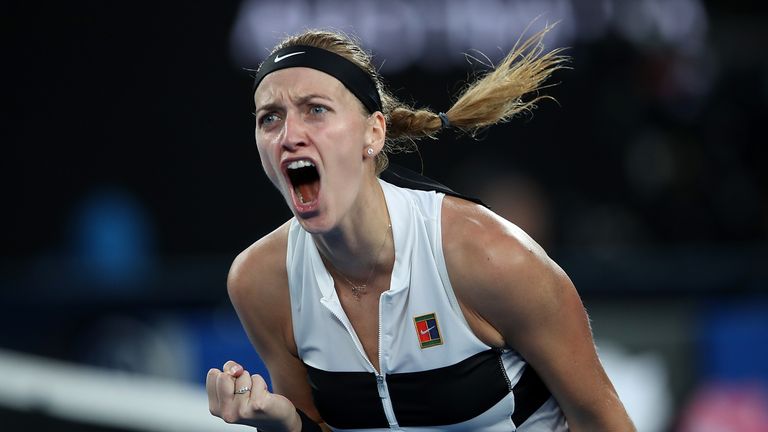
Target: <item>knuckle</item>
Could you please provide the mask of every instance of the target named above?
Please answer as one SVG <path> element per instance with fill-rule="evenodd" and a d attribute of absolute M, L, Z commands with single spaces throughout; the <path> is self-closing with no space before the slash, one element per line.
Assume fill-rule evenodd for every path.
<path fill-rule="evenodd" d="M 258 413 L 264 413 L 267 409 L 266 402 L 264 398 L 260 397 L 251 401 L 249 408 L 251 410 Z"/>
<path fill-rule="evenodd" d="M 239 409 L 238 415 L 243 418 L 248 418 L 251 414 L 259 412 L 256 409 L 245 404 L 245 405 L 241 406 Z"/>
<path fill-rule="evenodd" d="M 229 424 L 233 424 L 237 422 L 239 418 L 235 413 L 223 413 L 221 416 L 222 420 Z"/>

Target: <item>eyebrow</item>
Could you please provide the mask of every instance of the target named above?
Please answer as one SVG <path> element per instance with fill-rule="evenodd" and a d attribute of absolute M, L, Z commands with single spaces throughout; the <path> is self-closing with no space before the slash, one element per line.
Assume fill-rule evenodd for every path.
<path fill-rule="evenodd" d="M 299 97 L 296 101 L 297 105 L 302 105 L 307 104 L 310 100 L 315 99 L 322 99 L 331 102 L 334 100 L 326 96 L 318 94 L 311 94 L 303 96 Z M 278 103 L 267 103 L 267 104 L 257 107 L 254 112 L 257 113 L 261 111 L 271 111 L 276 110 L 282 108 L 282 105 Z"/>

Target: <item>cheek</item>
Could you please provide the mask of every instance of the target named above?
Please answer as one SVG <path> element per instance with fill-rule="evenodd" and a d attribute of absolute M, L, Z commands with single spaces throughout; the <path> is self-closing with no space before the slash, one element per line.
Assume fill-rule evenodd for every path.
<path fill-rule="evenodd" d="M 339 123 L 329 132 L 328 136 L 335 147 L 341 150 L 343 157 L 350 158 L 357 158 L 362 156 L 365 147 L 366 138 L 364 130 L 356 126 L 352 127 L 344 123 Z"/>
<path fill-rule="evenodd" d="M 257 147 L 259 154 L 263 170 L 270 180 L 277 186 L 278 184 L 277 172 L 275 166 L 272 161 L 269 149 L 257 144 Z"/>
<path fill-rule="evenodd" d="M 269 163 L 262 159 L 262 166 L 265 173 L 275 186 L 279 185 L 278 184 L 277 182 L 278 180 L 276 174 L 276 172 Z"/>

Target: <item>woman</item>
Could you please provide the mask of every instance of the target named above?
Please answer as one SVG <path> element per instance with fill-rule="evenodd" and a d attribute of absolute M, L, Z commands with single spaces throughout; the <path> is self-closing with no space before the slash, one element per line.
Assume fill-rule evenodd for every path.
<path fill-rule="evenodd" d="M 470 132 L 508 119 L 536 101 L 521 102 L 522 95 L 538 89 L 563 60 L 555 51 L 542 55 L 541 41 L 546 29 L 514 49 L 496 69 L 467 88 L 447 114 L 412 109 L 395 100 L 383 87 L 368 55 L 350 38 L 333 32 L 309 31 L 282 41 L 258 69 L 255 86 L 256 141 L 265 172 L 284 197 L 295 217 L 242 252 L 234 261 L 228 279 L 228 292 L 246 331 L 271 374 L 272 392 L 261 376 L 251 375 L 233 360 L 209 372 L 206 381 L 211 413 L 229 422 L 251 425 L 267 431 L 352 430 L 414 430 L 625 431 L 634 430 L 596 355 L 587 318 L 577 292 L 564 272 L 522 230 L 474 202 L 450 194 L 397 187 L 378 178 L 387 165 L 386 152 L 416 138 L 431 137 L 447 126 Z"/>

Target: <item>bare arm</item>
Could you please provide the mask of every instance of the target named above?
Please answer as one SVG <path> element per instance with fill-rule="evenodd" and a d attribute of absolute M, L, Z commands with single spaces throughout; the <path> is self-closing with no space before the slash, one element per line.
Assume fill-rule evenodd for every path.
<path fill-rule="evenodd" d="M 263 379 L 257 375 L 250 377 L 237 362 L 226 362 L 224 370 L 212 369 L 209 373 L 209 381 L 215 378 L 217 388 L 223 388 L 212 396 L 209 387 L 209 400 L 229 397 L 230 391 L 243 386 L 253 386 L 249 399 L 245 399 L 239 403 L 211 403 L 211 412 L 228 422 L 252 425 L 262 430 L 277 431 L 301 430 L 301 422 L 294 409 L 299 409 L 316 422 L 320 421 L 320 417 L 313 403 L 304 365 L 298 357 L 292 331 L 290 302 L 285 264 L 287 235 L 287 224 L 260 240 L 240 254 L 232 264 L 227 283 L 230 299 L 250 340 L 269 371 L 273 387 L 270 393 Z M 243 375 L 252 379 L 244 380 Z"/>
<path fill-rule="evenodd" d="M 491 344 L 498 343 L 514 348 L 539 374 L 562 408 L 572 431 L 635 431 L 597 356 L 586 312 L 573 284 L 559 266 L 546 255 L 542 249 L 519 228 L 482 207 L 447 196 L 443 205 L 443 241 L 450 278 L 470 324 L 481 339 Z"/>

